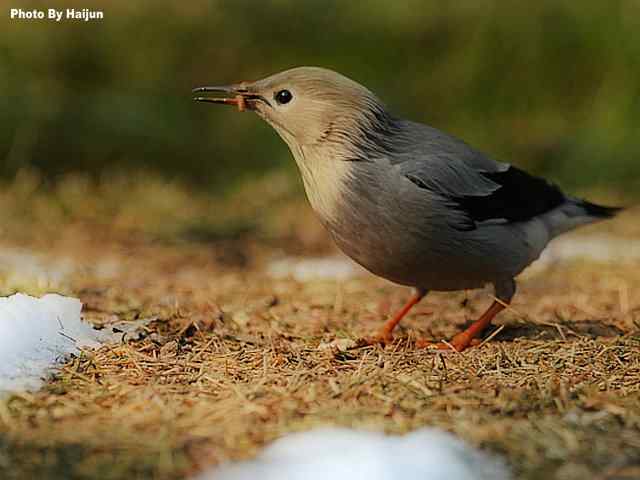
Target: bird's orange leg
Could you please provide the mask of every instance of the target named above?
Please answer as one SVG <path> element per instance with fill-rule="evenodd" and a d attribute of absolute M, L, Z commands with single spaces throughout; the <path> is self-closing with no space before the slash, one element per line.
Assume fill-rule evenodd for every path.
<path fill-rule="evenodd" d="M 438 349 L 447 350 L 453 347 L 456 351 L 460 352 L 473 345 L 474 340 L 488 327 L 495 316 L 505 308 L 504 304 L 495 300 L 487 311 L 476 321 L 465 330 L 454 336 L 448 343 L 434 343 L 420 340 L 415 343 L 417 347 L 437 348 Z"/>
<path fill-rule="evenodd" d="M 417 289 L 415 292 L 403 307 L 393 317 L 386 321 L 377 336 L 375 336 L 369 343 L 381 343 L 385 344 L 391 342 L 393 337 L 392 333 L 397 325 L 406 315 L 411 309 L 415 305 L 426 295 L 426 291 Z"/>

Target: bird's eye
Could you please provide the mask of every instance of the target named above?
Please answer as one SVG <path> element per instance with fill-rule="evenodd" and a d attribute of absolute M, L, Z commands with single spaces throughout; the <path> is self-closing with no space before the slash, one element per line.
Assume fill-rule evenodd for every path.
<path fill-rule="evenodd" d="M 281 90 L 276 93 L 274 98 L 278 104 L 285 104 L 289 103 L 292 99 L 293 97 L 290 91 L 285 89 L 286 90 Z"/>

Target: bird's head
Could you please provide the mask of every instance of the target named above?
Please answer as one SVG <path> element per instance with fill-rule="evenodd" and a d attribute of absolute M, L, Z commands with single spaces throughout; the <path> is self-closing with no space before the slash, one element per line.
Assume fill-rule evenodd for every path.
<path fill-rule="evenodd" d="M 202 87 L 194 89 L 194 93 L 211 93 L 217 96 L 198 96 L 195 100 L 236 106 L 240 111 L 249 110 L 254 111 L 274 128 L 289 146 L 297 160 L 318 154 L 324 157 L 349 160 L 353 157 L 363 156 L 370 150 L 384 147 L 385 137 L 392 125 L 393 121 L 375 95 L 362 85 L 336 72 L 318 67 L 296 67 L 253 82 L 243 82 L 226 86 Z"/>

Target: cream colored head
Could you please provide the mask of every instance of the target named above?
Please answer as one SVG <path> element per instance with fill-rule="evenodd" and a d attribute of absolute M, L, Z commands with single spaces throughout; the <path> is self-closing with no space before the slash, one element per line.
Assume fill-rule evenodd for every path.
<path fill-rule="evenodd" d="M 234 98 L 223 98 L 201 97 L 197 100 L 237 105 L 242 110 L 246 109 L 254 111 L 274 128 L 291 148 L 295 156 L 298 150 L 307 151 L 325 147 L 342 151 L 335 154 L 351 155 L 352 144 L 360 144 L 367 141 L 362 132 L 385 115 L 384 108 L 375 95 L 362 85 L 334 71 L 317 67 L 297 67 L 270 76 L 254 82 L 246 82 L 220 87 L 204 87 L 194 90 L 232 94 Z"/>
<path fill-rule="evenodd" d="M 278 73 L 254 82 L 246 82 L 220 87 L 204 87 L 194 90 L 198 92 L 215 92 L 224 94 L 227 98 L 200 97 L 196 100 L 235 105 L 241 110 L 252 110 L 272 126 L 288 145 L 300 169 L 309 199 L 313 207 L 325 218 L 334 217 L 336 204 L 344 183 L 350 172 L 349 162 L 365 156 L 380 147 L 375 134 L 384 130 L 391 121 L 380 101 L 367 88 L 336 72 L 318 67 L 298 67 Z"/>
<path fill-rule="evenodd" d="M 256 105 L 256 113 L 266 120 L 281 136 L 293 150 L 299 148 L 305 151 L 321 148 L 331 148 L 337 154 L 349 155 L 349 142 L 357 133 L 359 124 L 366 121 L 366 113 L 378 106 L 378 101 L 371 92 L 359 84 L 333 71 L 315 67 L 299 67 L 269 77 L 254 84 L 258 91 L 270 101 L 270 106 L 260 102 Z"/>

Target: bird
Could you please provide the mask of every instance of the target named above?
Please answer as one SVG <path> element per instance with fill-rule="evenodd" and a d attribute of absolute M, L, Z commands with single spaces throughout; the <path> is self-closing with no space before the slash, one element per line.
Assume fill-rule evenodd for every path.
<path fill-rule="evenodd" d="M 494 286 L 494 302 L 476 321 L 448 341 L 434 342 L 420 338 L 415 346 L 461 351 L 479 343 L 479 337 L 499 312 L 508 307 L 516 291 L 515 277 L 538 257 L 553 238 L 577 227 L 616 216 L 623 208 L 599 205 L 564 193 L 557 185 L 508 163 L 500 162 L 453 136 L 433 127 L 396 116 L 369 88 L 337 72 L 316 66 L 303 66 L 286 70 L 256 81 L 194 88 L 194 101 L 233 105 L 240 111 L 252 111 L 272 126 L 288 146 L 298 167 L 309 203 L 336 244 L 343 252 L 372 273 L 397 284 L 412 287 L 413 293 L 403 307 L 387 320 L 371 342 L 392 343 L 394 328 L 429 291 L 452 291 L 482 288 L 489 284 Z"/>

